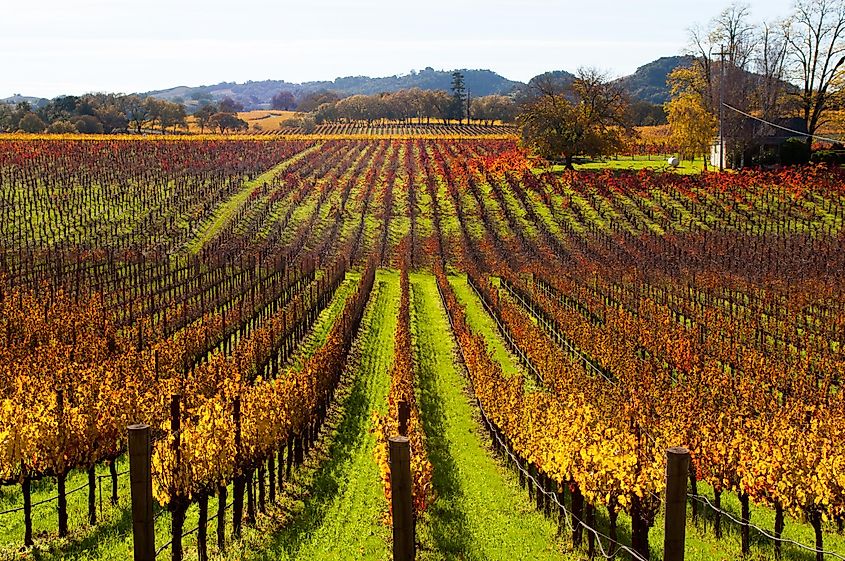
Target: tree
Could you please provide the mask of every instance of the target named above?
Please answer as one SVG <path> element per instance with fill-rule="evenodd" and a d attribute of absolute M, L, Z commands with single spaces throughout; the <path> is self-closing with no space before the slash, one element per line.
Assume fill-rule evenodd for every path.
<path fill-rule="evenodd" d="M 173 127 L 175 133 L 177 127 L 187 128 L 187 118 L 185 109 L 183 105 L 164 100 L 160 107 L 160 113 L 159 118 L 163 134 L 168 128 Z"/>
<path fill-rule="evenodd" d="M 285 90 L 286 91 L 281 91 L 274 95 L 271 100 L 271 105 L 272 109 L 287 111 L 296 107 L 295 97 L 293 93 Z"/>
<path fill-rule="evenodd" d="M 128 122 L 124 114 L 115 106 L 108 106 L 97 109 L 95 115 L 101 124 L 105 133 L 112 133 L 118 131 L 124 130 L 128 127 Z"/>
<path fill-rule="evenodd" d="M 200 134 L 204 133 L 204 129 L 210 125 L 211 117 L 219 110 L 212 104 L 206 104 L 199 108 L 194 114 L 194 116 L 196 123 L 200 128 Z"/>
<path fill-rule="evenodd" d="M 600 72 L 590 69 L 581 69 L 569 88 L 561 90 L 556 87 L 546 88 L 541 84 L 537 85 L 540 94 L 534 101 L 527 104 L 518 118 L 523 144 L 539 156 L 551 160 L 563 159 L 567 169 L 573 169 L 573 157 L 582 154 L 594 157 L 613 153 L 624 146 L 624 139 L 630 132 L 627 97 L 619 84 L 610 81 Z"/>
<path fill-rule="evenodd" d="M 311 112 L 317 109 L 321 105 L 325 103 L 337 103 L 340 99 L 337 93 L 323 89 L 308 94 L 302 99 L 300 101 L 297 108 L 301 112 Z"/>
<path fill-rule="evenodd" d="M 666 112 L 670 128 L 672 141 L 678 148 L 681 159 L 692 160 L 699 155 L 705 155 L 705 170 L 707 160 L 706 156 L 717 128 L 717 121 L 710 111 L 702 104 L 700 97 L 692 93 L 682 92 L 666 104 Z"/>
<path fill-rule="evenodd" d="M 227 96 L 222 99 L 219 104 L 220 112 L 227 113 L 236 113 L 244 110 L 244 106 L 240 103 Z"/>
<path fill-rule="evenodd" d="M 77 127 L 72 123 L 68 121 L 64 120 L 56 120 L 50 124 L 46 131 L 47 133 L 54 134 L 68 134 L 77 133 L 78 131 Z"/>
<path fill-rule="evenodd" d="M 648 126 L 663 125 L 667 123 L 667 116 L 662 106 L 643 101 L 632 102 L 629 109 L 629 120 L 635 126 Z"/>
<path fill-rule="evenodd" d="M 147 107 L 147 118 L 153 130 L 158 123 L 163 132 L 162 117 L 166 109 L 165 106 L 166 101 L 152 97 L 148 97 L 143 100 L 143 104 Z"/>
<path fill-rule="evenodd" d="M 338 118 L 337 104 L 333 103 L 324 103 L 319 106 L 314 113 L 315 124 L 319 124 L 336 121 Z M 297 124 L 292 126 L 301 126 L 301 120 L 296 120 Z M 290 118 L 282 123 L 284 127 L 284 123 L 290 120 Z"/>
<path fill-rule="evenodd" d="M 727 108 L 727 106 L 749 113 L 755 110 L 753 103 L 757 80 L 751 71 L 755 56 L 755 49 L 758 43 L 757 31 L 752 23 L 749 6 L 742 3 L 733 3 L 726 8 L 705 27 L 695 27 L 690 31 L 691 54 L 698 56 L 693 65 L 695 71 L 700 73 L 704 80 L 694 82 L 701 90 L 696 92 L 713 116 L 719 116 L 721 102 L 725 103 L 723 110 L 723 134 L 726 154 L 730 160 L 741 162 L 747 148 L 753 144 L 756 129 L 742 114 Z"/>
<path fill-rule="evenodd" d="M 451 91 L 452 89 L 452 102 L 450 114 L 451 117 L 458 120 L 459 124 L 461 124 L 465 113 L 466 91 L 464 76 L 459 70 L 452 73 Z"/>
<path fill-rule="evenodd" d="M 391 93 L 383 96 L 382 103 L 390 118 L 403 122 L 417 115 L 415 100 L 416 93 L 412 90 L 407 89 Z"/>
<path fill-rule="evenodd" d="M 453 97 L 446 92 L 441 90 L 427 92 L 427 102 L 431 117 L 437 117 L 442 119 L 443 124 L 446 124 L 451 115 L 454 103 Z"/>
<path fill-rule="evenodd" d="M 232 113 L 222 112 L 217 112 L 210 119 L 210 125 L 218 128 L 221 134 L 224 134 L 226 131 L 231 130 L 235 131 L 248 129 L 248 123 Z"/>
<path fill-rule="evenodd" d="M 473 99 L 471 103 L 471 111 L 474 118 L 486 121 L 488 125 L 492 125 L 494 121 L 500 121 L 504 123 L 513 122 L 518 112 L 517 107 L 513 99 L 507 96 L 499 95 L 494 94 Z"/>
<path fill-rule="evenodd" d="M 755 69 L 759 77 L 758 86 L 755 90 L 755 104 L 762 118 L 770 121 L 782 115 L 785 109 L 786 89 L 785 75 L 786 71 L 786 60 L 789 44 L 788 39 L 789 31 L 787 23 L 773 24 L 763 22 L 757 41 L 758 48 L 755 57 Z"/>
<path fill-rule="evenodd" d="M 104 130 L 103 124 L 95 117 L 91 115 L 83 115 L 78 117 L 74 120 L 74 124 L 77 131 L 82 134 L 102 134 Z"/>
<path fill-rule="evenodd" d="M 845 35 L 845 2 L 841 0 L 797 0 L 792 18 L 790 33 L 788 37 L 789 49 L 787 55 L 794 79 L 800 83 L 800 90 L 797 95 L 800 105 L 801 114 L 806 123 L 807 132 L 813 136 L 824 123 L 824 112 L 832 93 L 831 88 L 835 83 L 845 62 L 845 43 L 842 39 Z M 807 136 L 806 141 L 808 150 L 812 143 L 812 136 Z"/>
<path fill-rule="evenodd" d="M 42 119 L 36 114 L 30 111 L 23 116 L 20 120 L 18 127 L 21 131 L 28 133 L 40 133 L 44 131 L 46 127 L 46 125 Z"/>
<path fill-rule="evenodd" d="M 14 111 L 11 105 L 1 102 L 0 103 L 0 131 L 7 132 L 15 129 L 16 125 L 12 123 L 13 119 Z"/>
<path fill-rule="evenodd" d="M 135 95 L 131 95 L 124 98 L 124 111 L 129 124 L 133 126 L 138 134 L 140 134 L 143 126 L 150 120 L 150 104 L 145 100 Z"/>

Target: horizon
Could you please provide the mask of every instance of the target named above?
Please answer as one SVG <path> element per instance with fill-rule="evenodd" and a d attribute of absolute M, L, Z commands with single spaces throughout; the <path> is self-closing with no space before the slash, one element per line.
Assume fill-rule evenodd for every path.
<path fill-rule="evenodd" d="M 0 60 L 4 61 L 4 79 L 0 87 L 0 99 L 20 95 L 44 98 L 95 92 L 136 93 L 221 83 L 278 80 L 294 83 L 329 81 L 346 76 L 400 76 L 422 68 L 490 70 L 510 80 L 522 82 L 547 71 L 595 67 L 616 78 L 634 73 L 637 67 L 662 57 L 683 54 L 689 27 L 707 22 L 730 3 L 724 1 L 696 19 L 669 0 L 651 0 L 632 5 L 600 0 L 585 12 L 576 1 L 530 0 L 499 0 L 491 2 L 432 0 L 422 15 L 411 7 L 375 0 L 352 4 L 326 0 L 308 6 L 276 4 L 268 0 L 246 0 L 239 5 L 240 20 L 233 23 L 229 8 L 216 6 L 197 8 L 155 0 L 146 3 L 143 12 L 167 15 L 153 24 L 125 0 L 82 0 L 70 6 L 57 0 L 47 0 L 37 4 L 17 3 L 8 8 L 11 21 L 37 21 L 37 26 L 16 25 L 0 39 Z M 755 22 L 787 16 L 792 0 L 757 1 L 750 3 Z"/>

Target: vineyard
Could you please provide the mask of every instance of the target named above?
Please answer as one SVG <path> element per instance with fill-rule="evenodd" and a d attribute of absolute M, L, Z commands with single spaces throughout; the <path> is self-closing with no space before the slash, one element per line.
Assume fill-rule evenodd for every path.
<path fill-rule="evenodd" d="M 389 559 L 392 509 L 388 438 L 407 435 L 418 559 L 662 559 L 667 448 L 689 449 L 687 559 L 845 559 L 845 172 L 822 167 L 716 174 L 552 172 L 535 169 L 511 137 L 468 125 L 464 138 L 445 136 L 435 125 L 352 131 L 339 125 L 318 135 L 170 138 L 0 139 L 0 559 L 127 559 L 133 550 L 127 426 L 143 423 L 151 427 L 151 466 L 156 554 L 159 559 Z"/>

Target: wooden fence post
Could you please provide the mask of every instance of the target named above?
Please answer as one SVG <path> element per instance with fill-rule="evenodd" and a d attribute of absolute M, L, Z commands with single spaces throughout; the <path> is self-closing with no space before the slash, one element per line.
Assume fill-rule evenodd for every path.
<path fill-rule="evenodd" d="M 665 518 L 664 561 L 684 561 L 685 541 L 687 483 L 689 472 L 690 453 L 686 448 L 674 447 L 667 450 Z"/>
<path fill-rule="evenodd" d="M 393 530 L 393 561 L 412 561 L 415 557 L 415 532 L 413 515 L 412 484 L 410 466 L 410 444 L 407 436 L 389 437 L 389 452 Z"/>
<path fill-rule="evenodd" d="M 155 561 L 155 539 L 153 509 L 151 467 L 151 450 L 150 427 L 144 424 L 128 426 L 129 442 L 131 502 L 132 506 L 134 561 Z"/>
<path fill-rule="evenodd" d="M 408 402 L 402 399 L 398 404 L 398 431 L 400 436 L 408 436 L 408 429 L 410 418 L 410 406 Z"/>
<path fill-rule="evenodd" d="M 181 561 L 183 556 L 182 540 L 187 508 L 187 500 L 183 497 L 180 496 L 173 498 L 170 506 L 171 510 L 171 532 L 172 536 L 171 551 L 171 557 L 172 561 Z M 178 473 L 181 469 L 181 396 L 174 393 L 171 397 L 171 432 L 174 436 L 172 445 L 175 459 L 175 469 Z"/>

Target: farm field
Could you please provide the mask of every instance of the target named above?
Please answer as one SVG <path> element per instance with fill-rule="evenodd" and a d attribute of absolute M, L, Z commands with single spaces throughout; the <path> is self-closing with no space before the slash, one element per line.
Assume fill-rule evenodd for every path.
<path fill-rule="evenodd" d="M 677 174 L 640 170 L 536 170 L 510 137 L 469 130 L 467 138 L 437 137 L 433 131 L 381 132 L 401 138 L 347 136 L 169 139 L 0 139 L 0 559 L 128 559 L 133 547 L 126 427 L 141 422 L 151 426 L 155 543 L 159 559 L 391 559 L 388 437 L 400 432 L 399 403 L 407 407 L 418 559 L 661 559 L 663 552 L 666 449 L 684 445 L 691 453 L 687 503 L 686 559 L 845 559 L 845 348 L 843 225 L 845 221 L 845 173 L 820 166 L 771 172 Z"/>

